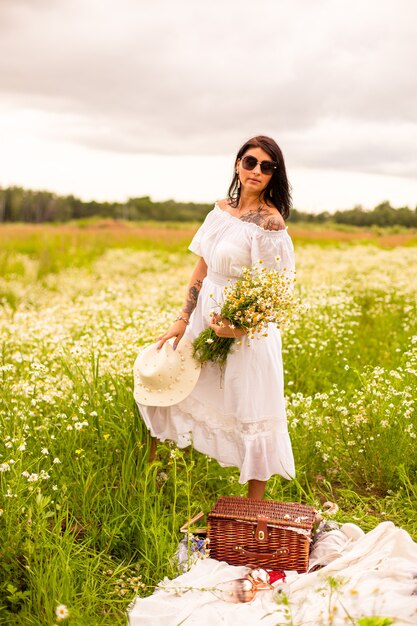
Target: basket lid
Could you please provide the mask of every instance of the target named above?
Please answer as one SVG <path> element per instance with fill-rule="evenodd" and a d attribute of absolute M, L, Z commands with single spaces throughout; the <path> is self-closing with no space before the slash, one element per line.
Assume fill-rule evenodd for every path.
<path fill-rule="evenodd" d="M 208 517 L 231 519 L 238 519 L 248 521 L 257 521 L 259 515 L 266 517 L 268 522 L 278 525 L 289 526 L 311 530 L 313 525 L 316 512 L 314 508 L 310 506 L 297 503 L 291 503 L 279 502 L 271 500 L 261 500 L 241 497 L 223 496 L 218 499 Z"/>

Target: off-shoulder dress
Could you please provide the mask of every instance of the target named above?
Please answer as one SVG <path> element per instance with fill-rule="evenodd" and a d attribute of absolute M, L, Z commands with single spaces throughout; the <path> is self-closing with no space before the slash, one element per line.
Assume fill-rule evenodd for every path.
<path fill-rule="evenodd" d="M 155 407 L 138 404 L 142 416 L 152 435 L 161 440 L 172 440 L 181 448 L 191 445 L 199 451 L 215 459 L 223 466 L 234 466 L 240 469 L 239 482 L 243 484 L 252 479 L 265 481 L 276 473 L 290 480 L 295 475 L 293 455 L 288 431 L 285 406 L 281 335 L 277 325 L 270 323 L 267 337 L 259 336 L 248 343 L 245 336 L 240 344 L 233 347 L 221 374 L 218 366 L 211 363 L 204 364 L 197 384 L 189 396 L 177 404 L 167 407 Z M 191 241 L 189 249 L 204 258 L 208 270 L 184 336 L 192 341 L 211 321 L 210 314 L 224 299 L 223 289 L 229 282 L 238 279 L 243 266 L 248 267 L 262 261 L 264 266 L 294 272 L 294 248 L 287 228 L 280 230 L 265 230 L 255 223 L 242 221 L 224 210 L 216 203 Z"/>

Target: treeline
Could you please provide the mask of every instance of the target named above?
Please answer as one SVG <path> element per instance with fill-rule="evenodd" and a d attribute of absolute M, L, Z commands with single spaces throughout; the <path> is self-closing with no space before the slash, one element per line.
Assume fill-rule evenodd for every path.
<path fill-rule="evenodd" d="M 19 187 L 0 188 L 0 222 L 28 222 L 32 223 L 55 222 L 64 222 L 75 219 L 98 217 L 136 221 L 145 220 L 168 221 L 202 221 L 213 205 L 201 203 L 185 203 L 168 200 L 164 202 L 153 202 L 150 197 L 129 198 L 126 202 L 85 202 L 74 196 L 60 196 L 52 192 L 27 190 Z M 339 210 L 333 213 L 325 212 L 313 214 L 293 209 L 290 218 L 291 222 L 327 223 L 328 222 L 360 226 L 400 226 L 417 228 L 417 205 L 414 210 L 407 207 L 393 208 L 387 200 L 371 210 L 365 210 L 361 205 L 349 210 Z"/>
<path fill-rule="evenodd" d="M 85 202 L 74 196 L 60 196 L 52 192 L 27 190 L 19 187 L 0 189 L 0 222 L 29 222 L 33 223 L 56 222 L 65 222 L 69 220 L 99 216 L 104 218 L 132 220 L 185 221 L 202 221 L 212 206 L 207 204 L 177 202 L 173 200 L 162 202 L 153 202 L 148 196 L 129 199 L 125 202 L 99 202 L 93 201 Z"/>
<path fill-rule="evenodd" d="M 387 200 L 370 210 L 366 210 L 360 205 L 348 210 L 339 210 L 333 213 L 323 212 L 314 215 L 293 209 L 290 220 L 294 222 L 301 221 L 305 222 L 322 223 L 330 222 L 335 223 L 359 226 L 400 226 L 412 228 L 417 228 L 417 207 L 413 210 L 406 206 L 398 208 L 393 208 Z"/>

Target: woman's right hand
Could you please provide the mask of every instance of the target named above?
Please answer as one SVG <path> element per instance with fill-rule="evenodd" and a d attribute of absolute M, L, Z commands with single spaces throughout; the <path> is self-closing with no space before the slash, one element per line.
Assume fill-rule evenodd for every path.
<path fill-rule="evenodd" d="M 185 332 L 187 324 L 182 320 L 177 320 L 168 330 L 168 331 L 159 337 L 158 336 L 157 343 L 158 341 L 157 348 L 158 350 L 161 349 L 165 342 L 172 337 L 176 337 L 176 338 L 173 344 L 173 349 L 176 349 L 179 342 L 182 338 Z"/>

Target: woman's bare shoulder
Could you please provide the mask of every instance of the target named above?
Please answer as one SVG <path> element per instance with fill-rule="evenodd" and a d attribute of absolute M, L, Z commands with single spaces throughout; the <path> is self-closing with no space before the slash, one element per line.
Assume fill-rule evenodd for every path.
<path fill-rule="evenodd" d="M 285 222 L 282 216 L 277 209 L 272 213 L 268 213 L 262 216 L 262 224 L 259 224 L 266 230 L 285 230 L 286 226 Z"/>

